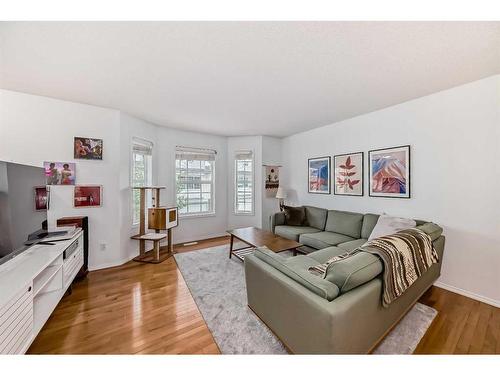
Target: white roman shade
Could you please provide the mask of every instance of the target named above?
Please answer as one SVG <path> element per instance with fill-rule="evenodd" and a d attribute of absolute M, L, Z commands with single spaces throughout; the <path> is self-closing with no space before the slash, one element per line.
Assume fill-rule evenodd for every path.
<path fill-rule="evenodd" d="M 180 146 L 176 146 L 176 160 L 186 160 L 191 161 L 189 160 L 211 161 L 215 161 L 216 152 L 215 150 L 205 149 L 192 148 Z"/>
<path fill-rule="evenodd" d="M 235 160 L 252 160 L 253 154 L 253 152 L 251 151 L 237 151 L 235 155 Z"/>
<path fill-rule="evenodd" d="M 146 155 L 152 155 L 153 149 L 153 143 L 142 139 L 134 138 L 132 144 L 133 142 L 133 144 L 132 148 L 134 153 Z"/>

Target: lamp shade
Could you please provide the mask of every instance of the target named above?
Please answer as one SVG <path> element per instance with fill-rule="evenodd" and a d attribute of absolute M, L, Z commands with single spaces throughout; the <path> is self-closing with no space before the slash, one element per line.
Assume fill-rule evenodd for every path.
<path fill-rule="evenodd" d="M 281 187 L 278 187 L 276 195 L 276 198 L 281 199 L 285 199 L 287 195 L 285 190 Z"/>

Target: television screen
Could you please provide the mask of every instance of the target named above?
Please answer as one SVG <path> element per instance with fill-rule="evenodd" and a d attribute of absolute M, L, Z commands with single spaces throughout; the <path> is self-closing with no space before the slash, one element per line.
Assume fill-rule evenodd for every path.
<path fill-rule="evenodd" d="M 0 264 L 10 259 L 25 249 L 27 241 L 38 238 L 38 234 L 45 232 L 43 227 L 46 223 L 47 217 L 48 193 L 47 195 L 45 176 L 43 168 L 0 161 Z"/>

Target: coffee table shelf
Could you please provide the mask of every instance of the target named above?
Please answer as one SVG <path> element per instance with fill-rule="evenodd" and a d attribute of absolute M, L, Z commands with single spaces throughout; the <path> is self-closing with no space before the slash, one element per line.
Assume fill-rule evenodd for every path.
<path fill-rule="evenodd" d="M 226 231 L 231 235 L 229 257 L 230 259 L 233 255 L 240 260 L 243 261 L 245 256 L 251 254 L 256 247 L 264 246 L 277 253 L 289 250 L 293 251 L 295 256 L 298 250 L 296 249 L 303 245 L 298 242 L 278 236 L 271 232 L 253 227 L 248 227 L 244 228 L 240 228 Z M 235 238 L 240 241 L 248 245 L 248 246 L 236 249 L 234 249 L 234 240 Z"/>

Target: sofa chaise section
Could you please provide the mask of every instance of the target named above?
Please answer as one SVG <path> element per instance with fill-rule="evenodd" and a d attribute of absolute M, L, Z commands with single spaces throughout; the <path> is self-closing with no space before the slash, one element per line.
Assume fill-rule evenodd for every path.
<path fill-rule="evenodd" d="M 324 279 L 309 273 L 308 268 L 325 262 L 332 257 L 353 249 L 366 242 L 378 219 L 378 215 L 366 214 L 347 215 L 343 212 L 337 216 L 337 212 L 333 213 L 335 218 L 343 217 L 343 222 L 330 221 L 330 227 L 325 219 L 325 228 L 342 231 L 351 240 L 335 245 L 312 250 L 309 254 L 287 258 L 266 249 L 260 249 L 245 258 L 245 273 L 247 288 L 248 305 L 271 330 L 279 337 L 289 350 L 295 353 L 311 354 L 316 353 L 332 354 L 351 353 L 365 353 L 371 351 L 434 282 L 439 277 L 444 249 L 445 239 L 439 226 L 431 222 L 417 221 L 418 227 L 430 236 L 439 257 L 439 262 L 433 265 L 400 297 L 387 307 L 382 306 L 382 274 L 383 266 L 381 260 L 373 254 L 359 253 L 336 264 L 330 268 Z M 307 234 L 301 234 L 302 241 Z"/>

